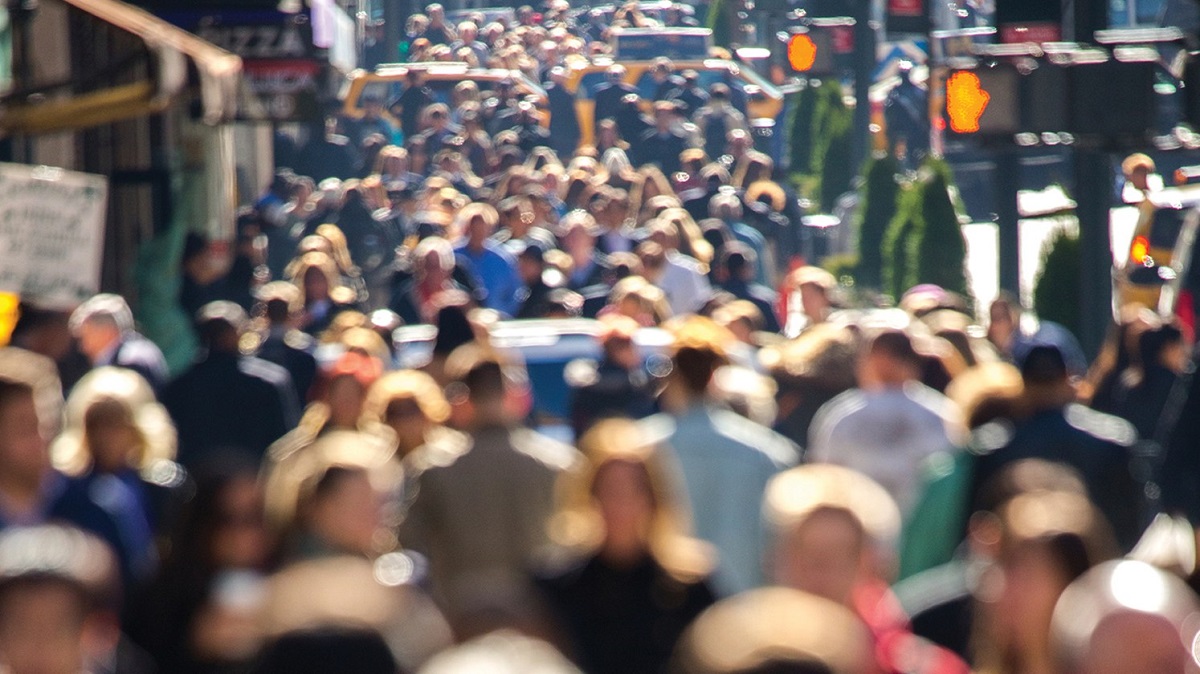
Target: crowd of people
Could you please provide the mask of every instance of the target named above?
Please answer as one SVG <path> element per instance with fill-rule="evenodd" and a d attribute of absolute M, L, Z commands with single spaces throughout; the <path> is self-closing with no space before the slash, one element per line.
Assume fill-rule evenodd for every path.
<path fill-rule="evenodd" d="M 67 315 L 25 304 L 10 345 L 0 348 L 0 672 L 26 673 L 584 672 L 1109 674 L 1194 672 L 1200 608 L 1195 529 L 1200 513 L 1200 395 L 1190 374 L 1191 328 L 1131 306 L 1092 365 L 1062 326 L 1038 324 L 1005 295 L 978 321 L 968 300 L 935 286 L 916 286 L 889 309 L 844 307 L 836 278 L 800 261 L 799 201 L 749 134 L 744 94 L 720 83 L 704 90 L 665 58 L 654 63 L 655 100 L 642 102 L 616 63 L 596 94 L 595 145 L 583 145 L 562 69 L 573 59 L 601 53 L 609 26 L 648 23 L 632 7 L 571 17 L 568 3 L 556 0 L 541 14 L 522 7 L 512 25 L 469 20 L 452 27 L 437 4 L 409 21 L 404 51 L 412 61 L 451 58 L 520 70 L 547 84 L 549 112 L 502 83 L 492 92 L 466 81 L 439 102 L 416 68 L 394 100 L 368 99 L 361 119 L 333 118 L 307 135 L 279 137 L 276 179 L 239 218 L 232 267 L 216 275 L 205 240 L 188 239 L 180 298 L 201 347 L 193 364 L 173 373 L 123 297 L 101 293 Z M 496 327 L 509 319 L 583 317 L 595 337 L 596 360 L 565 365 L 569 415 L 551 439 L 520 352 L 497 344 Z M 436 328 L 429 359 L 401 369 L 396 328 L 424 323 Z"/>

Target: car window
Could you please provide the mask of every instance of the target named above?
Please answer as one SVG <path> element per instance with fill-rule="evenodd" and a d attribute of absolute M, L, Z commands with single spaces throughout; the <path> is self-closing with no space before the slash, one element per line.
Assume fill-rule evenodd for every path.
<path fill-rule="evenodd" d="M 1187 211 L 1185 209 L 1161 208 L 1154 213 L 1154 219 L 1149 232 L 1150 246 L 1154 248 L 1173 248 L 1182 228 Z"/>

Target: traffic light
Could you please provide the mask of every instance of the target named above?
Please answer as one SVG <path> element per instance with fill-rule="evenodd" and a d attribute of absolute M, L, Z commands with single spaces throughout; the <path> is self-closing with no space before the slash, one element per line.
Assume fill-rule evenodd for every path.
<path fill-rule="evenodd" d="M 976 68 L 950 71 L 945 84 L 945 113 L 948 131 L 963 136 L 1010 140 L 1017 134 L 1067 133 L 1079 139 L 1104 142 L 1144 140 L 1153 129 L 1156 111 L 1153 86 L 1155 75 L 1153 63 L 1144 61 L 1123 61 L 1089 54 L 1090 59 L 1059 59 L 1055 61 L 1025 57 L 982 64 Z"/>
<path fill-rule="evenodd" d="M 798 72 L 807 72 L 811 70 L 816 61 L 818 46 L 808 33 L 796 33 L 790 37 L 787 47 L 787 57 L 792 69 Z"/>
<path fill-rule="evenodd" d="M 789 35 L 786 44 L 786 56 L 792 71 L 812 76 L 826 76 L 837 72 L 835 36 L 834 27 L 812 26 L 798 29 Z"/>
<path fill-rule="evenodd" d="M 948 126 L 952 132 L 960 134 L 976 134 L 984 136 L 1011 136 L 1021 131 L 1020 98 L 1020 75 L 1016 69 L 1006 64 L 992 64 L 978 68 L 952 71 L 947 78 L 945 103 Z"/>

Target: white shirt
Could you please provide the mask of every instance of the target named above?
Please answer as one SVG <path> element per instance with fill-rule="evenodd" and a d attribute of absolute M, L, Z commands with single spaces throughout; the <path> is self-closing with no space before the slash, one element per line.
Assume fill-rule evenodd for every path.
<path fill-rule="evenodd" d="M 693 313 L 699 309 L 710 299 L 712 292 L 710 284 L 706 276 L 700 271 L 701 267 L 699 262 L 685 255 L 672 251 L 667 254 L 663 271 L 656 284 L 664 293 L 674 315 Z"/>
<path fill-rule="evenodd" d="M 876 391 L 852 389 L 834 398 L 819 409 L 810 426 L 808 460 L 815 463 L 834 463 L 863 473 L 882 485 L 896 501 L 903 515 L 909 514 L 917 499 L 922 465 L 929 455 L 954 448 L 951 433 L 959 421 L 953 403 L 943 395 L 917 382 L 909 382 L 902 387 Z"/>

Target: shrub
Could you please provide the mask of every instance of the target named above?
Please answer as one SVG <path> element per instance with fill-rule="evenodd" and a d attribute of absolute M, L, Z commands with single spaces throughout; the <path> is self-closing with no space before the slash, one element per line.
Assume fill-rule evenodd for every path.
<path fill-rule="evenodd" d="M 911 182 L 902 186 L 897 201 L 896 211 L 889 224 L 883 240 L 882 252 L 883 258 L 882 290 L 898 299 L 905 290 L 916 284 L 915 275 L 915 268 L 912 262 L 912 243 L 921 224 L 921 205 L 922 197 L 919 183 Z"/>
<path fill-rule="evenodd" d="M 922 165 L 921 194 L 921 225 L 913 246 L 916 283 L 931 283 L 966 296 L 970 293 L 965 270 L 966 246 L 957 211 L 950 195 L 950 171 L 943 161 L 928 158 Z"/>
<path fill-rule="evenodd" d="M 1075 334 L 1080 334 L 1081 322 L 1080 298 L 1081 250 L 1079 236 L 1061 229 L 1043 250 L 1040 272 L 1036 281 L 1033 298 L 1034 310 L 1041 319 L 1059 323 Z"/>
<path fill-rule="evenodd" d="M 863 192 L 856 220 L 857 242 L 859 262 L 855 279 L 859 285 L 877 290 L 883 288 L 883 270 L 884 264 L 883 249 L 884 239 L 890 222 L 896 213 L 900 188 L 897 178 L 900 168 L 894 156 L 888 154 L 872 158 L 864 170 L 865 178 Z"/>

